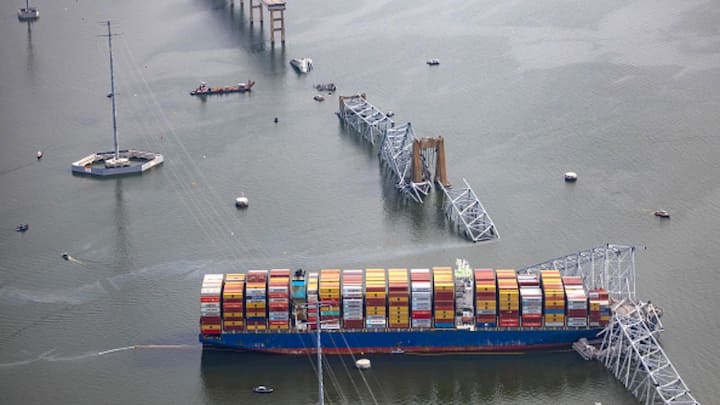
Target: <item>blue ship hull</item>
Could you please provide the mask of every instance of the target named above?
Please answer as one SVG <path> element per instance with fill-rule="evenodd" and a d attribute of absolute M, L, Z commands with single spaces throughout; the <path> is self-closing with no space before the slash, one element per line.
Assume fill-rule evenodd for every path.
<path fill-rule="evenodd" d="M 572 343 L 582 338 L 594 340 L 602 328 L 566 328 L 500 329 L 493 328 L 474 330 L 424 330 L 362 331 L 358 330 L 344 331 L 321 331 L 321 341 L 323 353 L 330 354 L 383 353 L 431 353 L 454 352 L 507 352 L 533 350 L 571 348 Z M 315 331 L 303 332 L 284 332 L 268 331 L 266 332 L 249 332 L 227 333 L 219 335 L 199 335 L 199 339 L 205 348 L 225 349 L 287 354 L 315 353 L 316 335 Z"/>

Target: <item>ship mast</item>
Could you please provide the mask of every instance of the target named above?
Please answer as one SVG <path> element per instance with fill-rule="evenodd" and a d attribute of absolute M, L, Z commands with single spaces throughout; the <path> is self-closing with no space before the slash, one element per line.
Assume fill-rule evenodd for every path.
<path fill-rule="evenodd" d="M 109 19 L 106 23 L 108 31 L 107 38 L 108 36 L 109 57 L 110 63 L 111 93 L 113 124 L 114 148 L 114 159 L 117 160 L 119 159 L 119 144 L 117 128 L 116 117 L 117 116 L 116 111 L 115 95 L 114 78 L 113 57 L 112 52 L 112 42 L 111 23 Z"/>

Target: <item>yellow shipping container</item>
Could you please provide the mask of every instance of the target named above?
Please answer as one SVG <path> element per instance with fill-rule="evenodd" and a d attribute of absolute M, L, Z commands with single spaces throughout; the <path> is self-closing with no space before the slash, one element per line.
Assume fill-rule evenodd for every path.
<path fill-rule="evenodd" d="M 223 315 L 224 318 L 241 318 L 243 317 L 243 313 L 241 312 L 224 312 Z"/>
<path fill-rule="evenodd" d="M 219 330 L 221 329 L 221 325 L 218 323 L 214 324 L 202 324 L 201 327 L 202 330 Z"/>
<path fill-rule="evenodd" d="M 442 310 L 435 310 L 434 313 L 435 318 L 450 318 L 454 316 L 454 311 Z"/>
<path fill-rule="evenodd" d="M 240 320 L 234 320 L 230 321 L 223 321 L 223 325 L 226 326 L 242 326 L 244 325 L 244 321 Z"/>

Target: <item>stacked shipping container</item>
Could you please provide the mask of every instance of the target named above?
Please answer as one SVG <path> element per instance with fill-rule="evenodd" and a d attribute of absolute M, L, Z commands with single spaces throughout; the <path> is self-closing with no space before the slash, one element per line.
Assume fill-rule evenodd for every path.
<path fill-rule="evenodd" d="M 319 322 L 318 309 L 317 304 L 319 301 L 318 295 L 319 279 L 319 275 L 316 271 L 308 274 L 307 291 L 307 301 L 308 305 L 307 312 L 307 317 L 308 325 L 310 329 L 316 329 Z"/>
<path fill-rule="evenodd" d="M 495 276 L 495 272 L 491 269 L 475 269 L 474 273 L 475 283 L 475 322 L 477 327 L 497 327 L 497 289 Z"/>
<path fill-rule="evenodd" d="M 454 328 L 454 287 L 453 270 L 449 267 L 433 267 L 433 274 L 434 310 L 434 328 Z"/>
<path fill-rule="evenodd" d="M 340 329 L 340 293 L 341 289 L 340 280 L 340 269 L 324 269 L 320 271 L 319 292 L 319 297 L 321 304 L 320 313 L 321 329 Z"/>
<path fill-rule="evenodd" d="M 407 269 L 388 269 L 388 326 L 391 328 L 409 328 L 409 293 L 410 293 Z"/>
<path fill-rule="evenodd" d="M 610 310 L 608 293 L 606 289 L 600 288 L 600 289 L 589 290 L 589 326 L 594 327 L 600 326 L 605 327 L 609 322 L 611 313 Z"/>
<path fill-rule="evenodd" d="M 221 326 L 221 297 L 224 274 L 206 274 L 203 279 L 201 290 L 200 303 L 200 310 L 201 314 L 200 321 L 200 325 L 201 333 L 205 335 L 214 335 L 222 333 Z"/>
<path fill-rule="evenodd" d="M 498 269 L 496 272 L 498 289 L 499 323 L 499 327 L 520 327 L 519 297 L 519 291 L 515 269 Z"/>
<path fill-rule="evenodd" d="M 543 299 L 542 292 L 539 286 L 539 280 L 535 274 L 521 274 L 517 276 L 520 291 L 521 305 L 521 325 L 524 327 L 542 327 L 542 319 Z"/>
<path fill-rule="evenodd" d="M 245 304 L 246 316 L 246 329 L 257 331 L 266 330 L 267 326 L 267 286 L 268 270 L 249 270 L 246 277 L 246 283 L 245 294 L 246 300 Z"/>
<path fill-rule="evenodd" d="M 430 273 L 429 269 L 411 269 L 411 321 L 411 328 L 432 328 L 432 286 Z"/>
<path fill-rule="evenodd" d="M 366 270 L 365 290 L 366 308 L 366 328 L 385 328 L 387 324 L 386 319 L 387 296 L 385 270 L 374 268 Z"/>
<path fill-rule="evenodd" d="M 244 302 L 245 274 L 226 274 L 222 296 L 223 332 L 235 332 L 244 330 Z"/>
<path fill-rule="evenodd" d="M 342 292 L 343 329 L 362 329 L 364 321 L 363 312 L 363 270 L 343 270 Z"/>
<path fill-rule="evenodd" d="M 295 320 L 300 321 L 307 321 L 307 281 L 305 278 L 305 273 L 299 268 L 291 280 L 291 301 L 293 306 L 291 314 L 291 321 Z"/>
<path fill-rule="evenodd" d="M 290 271 L 287 269 L 271 269 L 268 287 L 269 330 L 285 330 L 289 329 L 289 323 Z"/>
<path fill-rule="evenodd" d="M 544 322 L 545 326 L 552 327 L 562 327 L 565 323 L 565 297 L 564 290 L 559 270 L 540 270 L 544 299 L 544 314 L 545 312 Z"/>
<path fill-rule="evenodd" d="M 584 288 L 582 278 L 578 276 L 564 276 L 562 279 L 565 291 L 566 299 L 566 325 L 570 327 L 586 327 L 588 324 L 588 298 Z"/>

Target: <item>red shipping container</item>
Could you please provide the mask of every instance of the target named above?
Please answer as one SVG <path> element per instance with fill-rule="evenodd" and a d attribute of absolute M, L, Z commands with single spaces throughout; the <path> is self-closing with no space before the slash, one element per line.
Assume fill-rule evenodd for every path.
<path fill-rule="evenodd" d="M 215 324 L 215 323 L 219 324 L 221 320 L 221 317 L 219 316 L 216 317 L 212 316 L 205 316 L 200 318 L 201 322 L 201 323 L 206 324 Z"/>
<path fill-rule="evenodd" d="M 421 310 L 417 311 L 412 311 L 411 315 L 412 319 L 430 319 L 431 317 L 431 311 L 427 310 Z"/>

